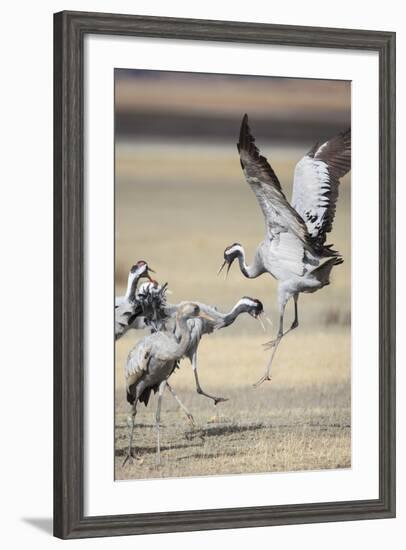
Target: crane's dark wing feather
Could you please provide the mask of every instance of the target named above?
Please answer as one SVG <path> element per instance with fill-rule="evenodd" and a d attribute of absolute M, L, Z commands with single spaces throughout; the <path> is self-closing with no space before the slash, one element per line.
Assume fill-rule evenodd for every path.
<path fill-rule="evenodd" d="M 307 246 L 310 242 L 307 227 L 298 213 L 288 202 L 283 192 L 279 181 L 273 169 L 265 157 L 261 155 L 255 144 L 255 140 L 248 124 L 248 117 L 245 113 L 242 121 L 239 140 L 237 147 L 239 152 L 241 165 L 247 182 L 254 192 L 264 215 L 268 236 L 272 239 L 280 233 L 288 232 L 294 235 Z"/>

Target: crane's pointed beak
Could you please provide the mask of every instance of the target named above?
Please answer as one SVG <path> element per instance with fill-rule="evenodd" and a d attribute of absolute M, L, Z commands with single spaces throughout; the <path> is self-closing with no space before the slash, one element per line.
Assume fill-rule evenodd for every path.
<path fill-rule="evenodd" d="M 200 312 L 198 316 L 200 318 L 215 322 L 217 320 L 215 319 L 206 313 L 204 312 Z"/>
<path fill-rule="evenodd" d="M 217 273 L 217 276 L 220 275 L 220 274 L 227 263 L 228 262 L 224 261 Z"/>
<path fill-rule="evenodd" d="M 228 275 L 231 268 L 232 263 L 230 261 L 227 266 L 227 269 L 225 278 L 227 278 Z"/>
<path fill-rule="evenodd" d="M 146 276 L 150 282 L 153 282 L 153 279 L 151 277 L 149 272 L 153 273 L 157 273 L 155 271 L 148 266 L 146 273 Z"/>
<path fill-rule="evenodd" d="M 273 325 L 273 324 L 270 318 L 264 313 L 263 314 L 264 318 L 269 324 L 271 328 Z"/>
<path fill-rule="evenodd" d="M 257 315 L 256 319 L 259 321 L 262 328 L 265 333 L 266 331 L 266 330 L 265 326 L 261 317 L 261 314 L 260 314 L 258 315 Z"/>

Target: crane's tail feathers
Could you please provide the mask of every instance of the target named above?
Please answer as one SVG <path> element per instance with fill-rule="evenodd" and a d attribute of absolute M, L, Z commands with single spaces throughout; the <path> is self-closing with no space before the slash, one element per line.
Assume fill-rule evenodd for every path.
<path fill-rule="evenodd" d="M 139 401 L 145 404 L 146 407 L 148 404 L 151 393 L 152 388 L 151 387 L 147 387 L 142 393 L 139 398 Z"/>
<path fill-rule="evenodd" d="M 340 253 L 332 248 L 335 245 L 331 244 L 329 245 L 322 245 L 322 247 L 318 251 L 322 257 L 340 257 Z M 317 248 L 317 244 L 316 242 L 316 246 Z"/>
<path fill-rule="evenodd" d="M 311 275 L 317 279 L 324 286 L 329 284 L 329 279 L 331 271 L 334 266 L 342 264 L 344 261 L 341 256 L 334 256 L 312 271 L 311 270 Z"/>
<path fill-rule="evenodd" d="M 159 384 L 156 384 L 156 385 L 145 388 L 139 398 L 139 401 L 143 403 L 147 406 L 151 395 L 151 391 L 153 391 L 155 395 L 157 392 L 159 388 Z"/>

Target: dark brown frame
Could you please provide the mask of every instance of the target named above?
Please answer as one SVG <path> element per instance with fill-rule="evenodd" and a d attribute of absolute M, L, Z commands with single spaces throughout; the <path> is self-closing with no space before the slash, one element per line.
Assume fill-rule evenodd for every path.
<path fill-rule="evenodd" d="M 54 535 L 61 538 L 71 538 L 216 529 L 395 517 L 395 33 L 390 32 L 290 26 L 93 13 L 61 12 L 54 15 L 54 348 Z M 374 51 L 379 53 L 380 105 L 380 269 L 379 420 L 379 499 L 373 500 L 305 504 L 93 517 L 85 517 L 83 510 L 83 205 L 83 41 L 86 34 L 124 35 L 175 39 L 270 44 Z"/>

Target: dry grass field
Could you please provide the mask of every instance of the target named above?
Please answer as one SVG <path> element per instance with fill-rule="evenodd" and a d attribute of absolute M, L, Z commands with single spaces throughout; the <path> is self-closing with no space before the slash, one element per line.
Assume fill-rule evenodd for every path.
<path fill-rule="evenodd" d="M 158 468 L 155 464 L 156 434 L 154 427 L 155 399 L 151 400 L 148 407 L 140 406 L 136 417 L 135 448 L 143 460 L 122 466 L 128 435 L 127 420 L 128 408 L 123 398 L 124 393 L 122 367 L 126 354 L 126 342 L 120 343 L 118 351 L 116 423 L 116 479 L 265 472 L 270 472 L 350 467 L 350 430 L 349 337 L 347 329 L 334 329 L 318 334 L 313 345 L 317 346 L 317 353 L 303 352 L 310 344 L 312 336 L 309 332 L 298 333 L 285 341 L 280 350 L 272 381 L 255 390 L 252 385 L 264 369 L 265 355 L 260 345 L 264 338 L 257 335 L 230 336 L 218 334 L 204 341 L 201 346 L 201 382 L 207 390 L 228 397 L 229 401 L 214 406 L 211 401 L 194 391 L 192 370 L 186 361 L 171 379 L 172 385 L 194 416 L 197 427 L 193 429 L 168 391 L 164 396 L 161 433 L 162 463 Z M 332 358 L 332 347 L 338 350 Z"/>
<path fill-rule="evenodd" d="M 195 393 L 192 369 L 185 359 L 170 380 L 181 399 L 194 415 L 196 427 L 192 428 L 168 391 L 164 396 L 161 420 L 162 465 L 155 466 L 156 436 L 154 422 L 156 399 L 152 398 L 148 407 L 139 405 L 133 446 L 143 459 L 121 467 L 127 442 L 127 419 L 129 408 L 125 400 L 124 365 L 129 350 L 143 334 L 132 331 L 116 344 L 116 479 L 121 479 L 338 468 L 351 467 L 350 278 L 350 178 L 346 176 L 341 186 L 334 230 L 329 240 L 343 254 L 345 262 L 333 271 L 331 285 L 313 295 L 301 295 L 299 301 L 299 327 L 282 341 L 273 364 L 273 379 L 256 389 L 251 386 L 263 373 L 269 354 L 260 346 L 276 333 L 276 281 L 265 275 L 255 280 L 246 280 L 234 265 L 228 280 L 216 276 L 226 246 L 238 240 L 246 248 L 249 262 L 264 233 L 262 216 L 253 193 L 245 182 L 239 165 L 235 144 L 216 146 L 212 145 L 117 142 L 116 147 L 116 274 L 117 294 L 123 291 L 129 267 L 139 259 L 145 259 L 153 267 L 160 282 L 169 282 L 171 302 L 192 299 L 216 305 L 226 311 L 243 295 L 261 299 L 273 325 L 264 333 L 257 321 L 246 315 L 239 318 L 233 326 L 203 338 L 199 350 L 200 380 L 208 392 L 229 397 L 229 401 L 214 406 L 211 401 Z M 294 166 L 306 149 L 281 148 L 269 143 L 259 143 L 264 154 L 271 160 L 288 198 L 291 192 L 290 183 Z M 292 321 L 292 305 L 287 305 L 286 326 Z"/>

